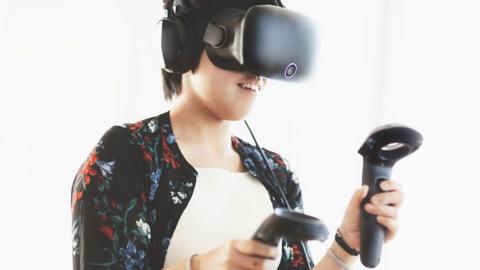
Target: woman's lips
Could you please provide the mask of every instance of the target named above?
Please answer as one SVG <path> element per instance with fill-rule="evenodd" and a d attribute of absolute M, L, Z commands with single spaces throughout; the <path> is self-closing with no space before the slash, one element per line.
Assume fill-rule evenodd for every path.
<path fill-rule="evenodd" d="M 238 83 L 237 85 L 242 88 L 253 92 L 258 92 L 262 90 L 263 86 L 264 85 L 263 80 L 252 80 L 250 81 L 246 81 Z"/>
<path fill-rule="evenodd" d="M 248 90 L 255 92 L 259 92 L 261 90 L 261 86 L 257 84 L 246 84 L 240 83 L 237 85 L 246 90 Z"/>

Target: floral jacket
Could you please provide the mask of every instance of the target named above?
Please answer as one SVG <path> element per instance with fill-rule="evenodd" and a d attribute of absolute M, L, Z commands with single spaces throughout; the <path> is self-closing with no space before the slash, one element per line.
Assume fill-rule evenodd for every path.
<path fill-rule="evenodd" d="M 71 196 L 72 220 L 73 269 L 148 269 L 157 270 L 162 269 L 171 237 L 180 218 L 194 192 L 197 174 L 196 170 L 186 161 L 179 149 L 172 131 L 169 111 L 135 123 L 111 127 L 102 137 L 78 171 L 72 185 Z M 239 155 L 246 169 L 263 184 L 269 193 L 273 208 L 284 207 L 278 192 L 268 176 L 268 170 L 256 147 L 232 135 L 232 145 Z M 295 175 L 290 169 L 286 160 L 276 153 L 265 150 L 267 158 L 283 189 L 291 206 L 298 211 L 303 211 L 301 191 Z M 310 253 L 306 262 L 302 255 L 299 242 L 283 239 L 282 258 L 278 269 L 285 270 L 290 269 L 303 270 L 313 266 Z"/>

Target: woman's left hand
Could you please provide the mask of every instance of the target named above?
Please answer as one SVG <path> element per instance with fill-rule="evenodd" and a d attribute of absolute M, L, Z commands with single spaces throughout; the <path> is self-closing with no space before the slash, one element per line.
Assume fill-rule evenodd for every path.
<path fill-rule="evenodd" d="M 398 218 L 399 210 L 404 198 L 404 194 L 401 190 L 401 185 L 397 182 L 386 180 L 381 183 L 380 186 L 385 192 L 374 195 L 369 203 L 365 204 L 365 210 L 369 213 L 375 215 L 379 224 L 383 225 L 388 230 L 385 238 L 385 242 L 390 241 L 397 233 L 399 228 L 398 223 Z M 341 225 L 339 228 L 340 233 L 348 245 L 356 250 L 360 251 L 360 209 L 362 200 L 366 197 L 368 190 L 368 186 L 362 186 L 353 195 L 347 208 Z"/>

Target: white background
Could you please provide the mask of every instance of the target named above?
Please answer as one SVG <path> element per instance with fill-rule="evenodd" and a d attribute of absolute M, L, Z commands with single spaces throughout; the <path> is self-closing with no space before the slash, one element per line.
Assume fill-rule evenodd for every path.
<path fill-rule="evenodd" d="M 480 4 L 474 0 L 319 0 L 284 0 L 287 7 L 312 15 L 318 25 L 320 36 L 318 66 L 311 80 L 297 85 L 272 81 L 261 95 L 248 119 L 262 145 L 281 153 L 291 161 L 301 178 L 307 212 L 324 220 L 332 231 L 338 226 L 352 191 L 360 185 L 362 159 L 356 152 L 370 131 L 378 125 L 392 122 L 407 124 L 424 134 L 424 144 L 419 151 L 399 162 L 394 169 L 392 178 L 403 183 L 406 199 L 400 218 L 401 229 L 396 239 L 385 246 L 379 269 L 475 269 L 480 241 L 479 200 L 480 136 L 479 118 L 480 64 Z M 0 269 L 71 269 L 70 188 L 76 171 L 102 134 L 112 125 L 135 121 L 162 113 L 170 107 L 162 98 L 160 71 L 153 58 L 152 30 L 160 15 L 160 0 L 127 1 L 123 0 L 0 0 L 0 7 L 0 265 Z M 311 243 L 314 257 L 319 260 L 333 237 L 325 244 Z M 235 123 L 236 134 L 249 139 L 244 126 Z M 359 262 L 355 269 L 363 269 Z"/>

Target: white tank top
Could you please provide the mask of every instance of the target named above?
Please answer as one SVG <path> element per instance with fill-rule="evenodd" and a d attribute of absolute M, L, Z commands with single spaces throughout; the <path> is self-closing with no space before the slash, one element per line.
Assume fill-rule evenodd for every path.
<path fill-rule="evenodd" d="M 180 219 L 170 241 L 165 260 L 165 268 L 179 263 L 194 254 L 204 253 L 218 247 L 227 241 L 233 239 L 251 239 L 254 233 L 266 217 L 273 213 L 273 209 L 268 192 L 258 179 L 254 178 L 247 172 L 234 172 L 222 169 L 212 168 L 196 168 L 198 175 L 192 197 Z M 281 257 L 281 243 L 279 243 L 277 256 L 276 260 L 269 260 L 267 269 L 277 270 Z"/>

